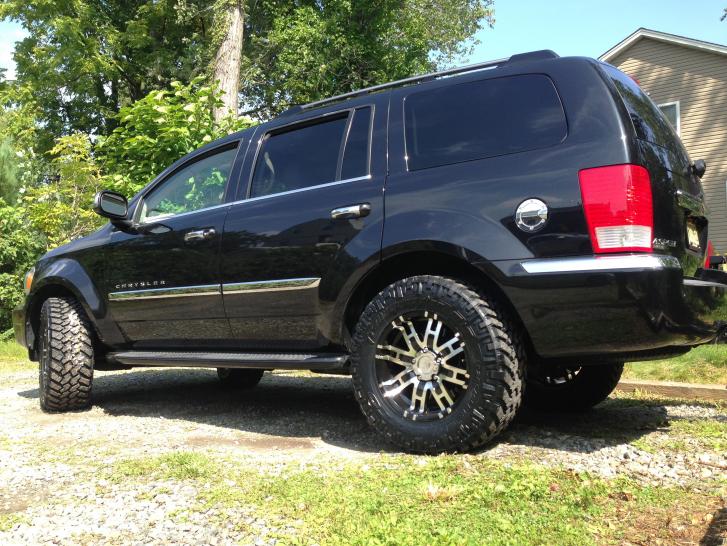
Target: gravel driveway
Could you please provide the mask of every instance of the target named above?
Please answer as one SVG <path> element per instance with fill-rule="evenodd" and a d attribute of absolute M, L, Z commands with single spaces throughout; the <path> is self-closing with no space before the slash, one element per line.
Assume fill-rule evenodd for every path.
<path fill-rule="evenodd" d="M 378 457 L 392 449 L 373 435 L 358 409 L 347 377 L 283 373 L 267 374 L 255 390 L 239 392 L 220 389 L 214 370 L 166 370 L 98 372 L 94 384 L 94 408 L 87 412 L 50 416 L 39 412 L 35 371 L 0 374 L 0 530 L 0 544 L 228 543 L 236 539 L 232 521 L 244 521 L 249 528 L 258 529 L 256 543 L 270 543 L 272 523 L 252 510 L 236 509 L 235 513 L 222 513 L 216 508 L 191 510 L 181 523 L 170 516 L 196 504 L 197 487 L 182 480 L 114 481 L 109 472 L 118 461 L 153 456 L 181 450 L 201 451 L 271 471 L 292 461 L 330 461 L 332 465 Z M 476 457 L 535 463 L 591 473 L 609 478 L 625 475 L 644 483 L 676 485 L 713 491 L 723 485 L 727 469 L 725 427 L 727 412 L 714 406 L 617 397 L 584 415 L 524 413 L 498 443 L 480 452 Z"/>

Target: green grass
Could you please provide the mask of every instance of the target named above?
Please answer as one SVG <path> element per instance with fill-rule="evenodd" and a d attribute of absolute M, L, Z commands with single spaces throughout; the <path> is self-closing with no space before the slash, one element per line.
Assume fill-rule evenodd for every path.
<path fill-rule="evenodd" d="M 33 364 L 27 359 L 27 350 L 14 341 L 2 341 L 0 344 L 0 373 L 6 372 L 29 371 L 33 369 Z"/>
<path fill-rule="evenodd" d="M 0 532 L 4 532 L 9 531 L 17 524 L 27 521 L 27 519 L 24 515 L 16 513 L 0 513 Z"/>
<path fill-rule="evenodd" d="M 179 452 L 159 457 L 119 462 L 112 471 L 116 479 L 179 478 L 198 480 L 199 504 L 193 510 L 206 513 L 211 508 L 251 509 L 264 518 L 272 533 L 268 536 L 287 544 L 363 544 L 392 545 L 421 544 L 595 544 L 630 536 L 642 522 L 638 514 L 647 513 L 654 517 L 673 518 L 675 506 L 693 506 L 692 494 L 680 489 L 641 486 L 625 479 L 606 481 L 579 474 L 532 465 L 503 463 L 466 455 L 431 457 L 400 455 L 381 456 L 373 463 L 350 462 L 316 466 L 292 464 L 277 467 L 274 473 L 265 473 L 262 468 L 242 466 L 237 462 L 217 460 L 198 452 Z M 624 506 L 633 517 L 624 521 Z"/>
<path fill-rule="evenodd" d="M 161 456 L 135 459 L 123 460 L 116 464 L 113 471 L 112 478 L 117 481 L 130 477 L 148 476 L 152 475 L 168 479 L 184 479 L 213 478 L 218 471 L 211 459 L 203 454 L 196 452 L 172 452 Z"/>
<path fill-rule="evenodd" d="M 727 344 L 711 344 L 698 347 L 684 355 L 670 359 L 631 363 L 627 364 L 624 374 L 624 378 L 637 379 L 671 381 L 694 383 L 719 384 L 723 385 L 727 384 Z"/>

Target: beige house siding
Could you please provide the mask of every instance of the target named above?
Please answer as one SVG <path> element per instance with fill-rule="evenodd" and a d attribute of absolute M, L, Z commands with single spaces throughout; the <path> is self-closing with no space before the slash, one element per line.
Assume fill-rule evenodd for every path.
<path fill-rule="evenodd" d="M 727 56 L 666 43 L 648 38 L 641 38 L 609 62 L 639 81 L 641 86 L 657 104 L 679 102 L 680 114 L 680 136 L 692 159 L 704 159 L 707 163 L 707 170 L 702 182 L 710 212 L 710 222 L 709 235 L 719 253 L 727 253 Z"/>

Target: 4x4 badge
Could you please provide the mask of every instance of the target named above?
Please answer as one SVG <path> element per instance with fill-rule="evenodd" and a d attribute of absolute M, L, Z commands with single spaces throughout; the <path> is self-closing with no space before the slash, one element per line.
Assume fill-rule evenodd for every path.
<path fill-rule="evenodd" d="M 524 201 L 517 207 L 515 214 L 515 219 L 517 227 L 523 231 L 529 233 L 537 231 L 543 227 L 547 221 L 548 215 L 548 208 L 545 202 L 538 199 L 531 198 Z"/>

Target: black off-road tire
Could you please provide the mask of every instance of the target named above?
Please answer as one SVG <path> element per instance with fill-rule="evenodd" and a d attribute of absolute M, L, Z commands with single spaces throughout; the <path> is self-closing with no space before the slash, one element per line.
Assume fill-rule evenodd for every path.
<path fill-rule="evenodd" d="M 259 383 L 263 376 L 265 370 L 251 369 L 243 369 L 217 368 L 217 375 L 223 386 L 223 387 L 233 389 L 252 389 Z"/>
<path fill-rule="evenodd" d="M 564 371 L 539 372 L 529 373 L 525 388 L 524 403 L 530 408 L 544 410 L 567 411 L 584 411 L 589 409 L 608 398 L 618 384 L 623 371 L 624 363 L 610 363 L 606 364 L 591 364 L 579 368 L 573 377 L 560 384 L 555 384 L 552 377 L 548 380 L 548 372 L 556 376 Z"/>
<path fill-rule="evenodd" d="M 524 352 L 517 332 L 510 326 L 504 313 L 492 301 L 456 280 L 439 276 L 414 276 L 397 281 L 380 292 L 367 306 L 360 317 L 354 333 L 351 366 L 355 396 L 370 425 L 387 440 L 408 452 L 432 454 L 472 450 L 492 440 L 512 422 L 521 404 L 523 382 Z M 384 397 L 377 379 L 376 364 L 377 343 L 393 320 L 405 313 L 424 311 L 437 314 L 455 328 L 465 343 L 469 384 L 449 414 L 440 419 L 424 421 L 411 420 L 391 407 L 390 399 Z"/>
<path fill-rule="evenodd" d="M 51 413 L 82 410 L 90 407 L 93 376 L 94 350 L 91 325 L 80 303 L 71 297 L 52 297 L 45 301 L 41 309 L 39 335 L 39 364 L 40 406 L 43 411 Z"/>

